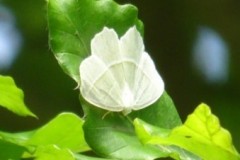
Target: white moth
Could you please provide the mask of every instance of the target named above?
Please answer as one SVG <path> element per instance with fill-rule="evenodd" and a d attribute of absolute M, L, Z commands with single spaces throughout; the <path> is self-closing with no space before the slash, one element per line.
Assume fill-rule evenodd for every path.
<path fill-rule="evenodd" d="M 91 41 L 91 56 L 83 60 L 80 66 L 80 71 L 81 81 L 80 90 L 83 97 L 86 100 L 90 103 L 98 107 L 106 110 L 119 112 L 123 111 L 124 114 L 128 114 L 133 110 L 138 110 L 146 107 L 158 100 L 163 93 L 164 89 L 164 82 L 158 73 L 152 60 L 144 48 L 143 40 L 135 26 L 131 28 L 119 39 L 117 33 L 112 29 L 106 27 L 99 33 L 97 33 Z"/>

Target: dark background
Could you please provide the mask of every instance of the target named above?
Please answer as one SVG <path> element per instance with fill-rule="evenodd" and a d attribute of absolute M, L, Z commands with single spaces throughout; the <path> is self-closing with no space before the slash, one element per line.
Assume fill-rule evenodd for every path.
<path fill-rule="evenodd" d="M 231 131 L 235 145 L 240 151 L 240 103 L 239 99 L 240 93 L 240 21 L 240 0 L 203 0 L 199 1 L 195 0 L 144 0 L 118 0 L 120 4 L 131 3 L 137 6 L 139 10 L 139 18 L 145 23 L 145 43 L 146 49 L 152 56 L 160 73 L 165 81 L 166 89 L 173 99 L 182 119 L 185 120 L 188 114 L 192 112 L 199 103 L 204 102 L 211 106 L 213 113 L 220 118 L 222 126 Z M 10 9 L 16 19 L 16 27 L 20 32 L 23 42 L 17 58 L 9 69 L 1 69 L 0 74 L 10 75 L 14 78 L 18 86 L 24 90 L 25 94 L 25 101 L 27 105 L 40 119 L 19 117 L 1 108 L 0 113 L 1 120 L 0 125 L 1 130 L 8 131 L 19 131 L 33 129 L 40 126 L 48 121 L 57 114 L 63 111 L 72 111 L 82 116 L 82 111 L 78 99 L 79 90 L 74 90 L 76 84 L 73 80 L 62 72 L 49 48 L 48 41 L 48 33 L 46 19 L 46 4 L 45 0 L 26 0 L 22 1 L 10 0 L 1 0 L 0 4 Z M 199 36 L 199 32 L 201 27 L 209 28 L 213 33 L 217 34 L 227 47 L 227 53 L 225 53 L 229 59 L 222 65 L 227 66 L 227 77 L 224 81 L 218 80 L 211 82 L 207 80 L 205 75 L 194 67 L 193 54 L 193 50 Z M 4 17 L 0 11 L 0 22 Z M 210 55 L 211 49 L 204 52 Z M 220 44 L 219 48 L 222 49 Z"/>

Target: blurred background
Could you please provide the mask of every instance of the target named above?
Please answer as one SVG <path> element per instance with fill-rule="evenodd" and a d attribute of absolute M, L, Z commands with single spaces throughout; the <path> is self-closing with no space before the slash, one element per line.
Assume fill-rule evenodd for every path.
<path fill-rule="evenodd" d="M 145 43 L 146 49 L 152 56 L 160 73 L 165 81 L 166 89 L 173 99 L 183 121 L 185 120 L 188 114 L 192 112 L 199 103 L 204 102 L 211 106 L 212 112 L 220 118 L 222 126 L 231 131 L 235 146 L 240 150 L 240 79 L 240 0 L 203 0 L 199 1 L 195 0 L 164 0 L 158 1 L 152 0 L 148 1 L 132 0 L 117 0 L 120 4 L 131 3 L 137 6 L 139 10 L 139 18 L 145 23 Z M 1 120 L 0 125 L 0 129 L 4 131 L 19 131 L 33 129 L 42 125 L 51 119 L 57 114 L 63 111 L 70 111 L 82 115 L 82 111 L 78 99 L 79 91 L 74 89 L 77 85 L 73 80 L 62 72 L 49 48 L 48 41 L 48 34 L 46 12 L 46 4 L 45 0 L 26 0 L 22 1 L 8 0 L 0 0 L 0 74 L 9 75 L 14 78 L 18 86 L 24 90 L 26 104 L 40 119 L 19 117 L 1 108 L 0 113 Z"/>

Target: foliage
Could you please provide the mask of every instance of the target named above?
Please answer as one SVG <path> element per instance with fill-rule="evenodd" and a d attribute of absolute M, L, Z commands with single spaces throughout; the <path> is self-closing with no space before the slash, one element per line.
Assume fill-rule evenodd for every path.
<path fill-rule="evenodd" d="M 0 106 L 1 106 L 21 116 L 31 116 L 35 117 L 35 115 L 28 109 L 24 103 L 24 96 L 23 91 L 16 86 L 13 79 L 11 77 L 5 76 L 1 76 L 0 74 Z"/>
<path fill-rule="evenodd" d="M 159 145 L 161 151 L 162 146 L 169 145 L 173 145 L 182 148 L 191 152 L 197 155 L 205 160 L 210 160 L 214 159 L 223 160 L 227 159 L 230 160 L 235 160 L 239 159 L 239 154 L 235 149 L 232 143 L 232 139 L 230 133 L 225 129 L 221 127 L 219 121 L 217 117 L 211 113 L 210 108 L 205 104 L 200 104 L 193 113 L 189 115 L 185 123 L 182 125 L 173 129 L 174 130 L 169 130 L 161 128 L 157 128 L 146 123 L 139 119 L 135 119 L 134 123 L 136 131 L 138 135 L 142 142 L 148 144 Z"/>
<path fill-rule="evenodd" d="M 84 110 L 85 118 L 80 118 L 77 114 L 64 112 L 58 115 L 42 127 L 31 131 L 16 133 L 0 132 L 0 159 L 12 159 L 14 160 L 32 158 L 39 160 L 50 160 L 54 159 L 65 160 L 84 159 L 88 160 L 127 159 L 132 160 L 136 159 L 141 160 L 152 160 L 157 158 L 170 157 L 177 160 L 190 159 L 196 160 L 203 159 L 210 160 L 214 159 L 225 160 L 223 159 L 235 160 L 240 159 L 239 155 L 232 144 L 231 136 L 229 132 L 221 127 L 217 117 L 212 114 L 209 107 L 204 104 L 199 105 L 194 112 L 188 118 L 184 124 L 182 124 L 173 102 L 168 94 L 164 92 L 160 99 L 153 104 L 146 108 L 132 113 L 126 116 L 121 113 L 109 113 L 106 111 L 95 107 L 88 103 L 80 96 L 80 101 Z M 105 26 L 111 27 L 117 32 L 119 36 L 123 35 L 129 27 L 135 25 L 142 35 L 144 34 L 143 24 L 138 18 L 137 7 L 130 5 L 119 5 L 112 0 L 48 0 L 48 17 L 50 46 L 55 56 L 63 70 L 79 84 L 79 66 L 82 60 L 90 54 L 90 42 L 94 35 L 100 31 Z M 36 116 L 28 110 L 23 101 L 23 92 L 16 87 L 11 77 L 0 76 L 0 105 L 19 115 L 26 116 Z M 85 154 L 87 152 L 92 153 L 92 157 Z"/>

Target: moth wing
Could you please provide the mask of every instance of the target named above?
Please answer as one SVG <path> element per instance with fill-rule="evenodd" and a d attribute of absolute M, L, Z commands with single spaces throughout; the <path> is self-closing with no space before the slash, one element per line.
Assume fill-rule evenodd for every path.
<path fill-rule="evenodd" d="M 95 35 L 91 42 L 91 49 L 92 55 L 95 55 L 107 65 L 113 64 L 111 63 L 119 60 L 120 59 L 119 42 L 118 36 L 114 30 L 106 27 L 104 27 L 103 30 Z"/>
<path fill-rule="evenodd" d="M 118 35 L 117 34 L 113 29 L 110 29 L 106 27 L 104 27 L 104 29 L 99 33 L 95 35 L 91 42 L 91 49 L 92 55 L 96 56 L 110 69 L 112 74 L 115 78 L 116 83 L 118 83 L 120 87 L 120 88 L 124 86 L 125 79 L 124 74 L 126 72 L 125 69 L 122 64 L 123 58 L 123 56 L 121 52 L 120 52 Z"/>
<path fill-rule="evenodd" d="M 100 108 L 113 111 L 120 111 L 124 108 L 121 107 L 121 101 L 119 100 L 120 96 L 120 89 L 118 84 L 117 83 L 108 66 L 106 66 L 104 62 L 97 57 L 93 55 L 83 60 L 80 66 L 81 83 L 80 90 L 83 97 L 90 103 Z"/>
<path fill-rule="evenodd" d="M 136 93 L 136 100 L 135 102 L 136 104 L 133 109 L 136 110 L 138 110 L 148 106 L 158 100 L 163 93 L 164 89 L 164 83 L 162 79 L 158 73 L 156 69 L 153 61 L 149 55 L 145 52 L 144 52 L 140 61 L 138 65 L 138 69 L 136 73 L 135 84 L 134 89 L 134 93 Z"/>
<path fill-rule="evenodd" d="M 124 72 L 123 72 L 125 80 L 128 84 L 131 89 L 133 89 L 135 81 L 137 68 L 141 58 L 144 51 L 144 45 L 143 40 L 140 34 L 137 30 L 135 26 L 133 27 L 131 27 L 121 38 L 119 44 L 120 42 L 120 51 L 122 56 L 123 62 L 122 64 L 124 69 Z"/>
<path fill-rule="evenodd" d="M 120 42 L 120 49 L 122 56 L 126 59 L 133 60 L 131 61 L 139 62 L 140 58 L 141 58 L 142 54 L 144 51 L 144 45 L 143 40 L 140 34 L 137 30 L 135 26 L 133 27 L 132 27 L 121 37 Z"/>
<path fill-rule="evenodd" d="M 137 30 L 135 26 L 130 28 L 120 40 L 120 50 L 125 60 L 127 60 L 123 64 L 125 71 L 124 76 L 130 87 L 134 95 L 135 103 L 132 109 L 137 110 L 141 109 L 155 102 L 162 94 L 164 90 L 164 83 L 157 71 L 153 61 L 149 55 L 149 54 L 144 51 L 145 50 L 143 40 L 140 34 Z"/>

